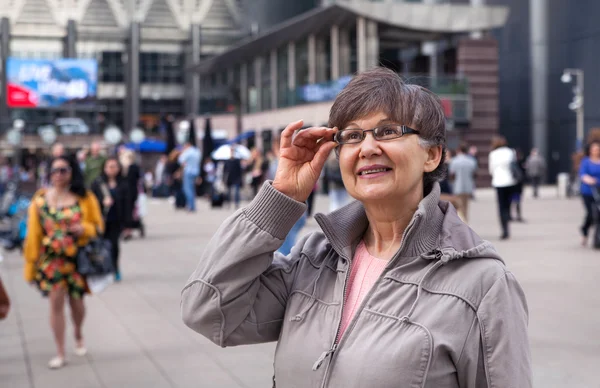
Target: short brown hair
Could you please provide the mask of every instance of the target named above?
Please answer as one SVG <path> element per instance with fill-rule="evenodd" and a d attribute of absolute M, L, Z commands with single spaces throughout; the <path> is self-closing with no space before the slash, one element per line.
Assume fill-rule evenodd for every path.
<path fill-rule="evenodd" d="M 505 137 L 500 135 L 495 135 L 492 137 L 491 148 L 493 150 L 494 150 L 498 148 L 507 146 L 507 141 Z"/>
<path fill-rule="evenodd" d="M 432 92 L 422 86 L 405 83 L 399 75 L 387 68 L 377 67 L 358 74 L 338 95 L 330 111 L 329 120 L 329 126 L 342 129 L 354 120 L 366 117 L 377 112 L 383 112 L 392 120 L 398 123 L 412 127 L 420 132 L 419 137 L 427 146 L 442 146 L 442 155 L 440 163 L 434 171 L 424 174 L 423 179 L 425 193 L 429 191 L 434 182 L 442 180 L 446 172 L 444 163 L 446 150 L 446 130 L 445 115 L 439 98 Z"/>

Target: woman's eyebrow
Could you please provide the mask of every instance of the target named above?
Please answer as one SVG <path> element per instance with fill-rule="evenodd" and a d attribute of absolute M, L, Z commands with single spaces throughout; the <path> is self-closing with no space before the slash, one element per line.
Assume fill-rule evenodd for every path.
<path fill-rule="evenodd" d="M 360 128 L 357 123 L 352 122 L 350 123 L 343 128 L 345 129 L 358 129 Z M 389 118 L 383 118 L 385 119 L 381 119 L 377 124 L 378 125 L 385 123 L 394 122 L 396 122 L 395 121 Z"/>

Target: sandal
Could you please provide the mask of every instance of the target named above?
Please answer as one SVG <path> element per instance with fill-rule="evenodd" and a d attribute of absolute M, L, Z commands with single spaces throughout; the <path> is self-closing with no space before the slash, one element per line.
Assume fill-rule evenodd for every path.
<path fill-rule="evenodd" d="M 51 369 L 59 369 L 65 366 L 66 362 L 65 358 L 63 357 L 57 356 L 53 358 L 48 362 L 48 367 Z"/>
<path fill-rule="evenodd" d="M 87 353 L 87 349 L 85 346 L 81 345 L 82 346 L 76 346 L 74 351 L 76 355 L 82 357 L 86 355 Z"/>

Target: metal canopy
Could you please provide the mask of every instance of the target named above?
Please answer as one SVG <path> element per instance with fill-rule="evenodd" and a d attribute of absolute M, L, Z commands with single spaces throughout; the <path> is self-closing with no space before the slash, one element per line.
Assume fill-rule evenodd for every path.
<path fill-rule="evenodd" d="M 351 2 L 347 3 L 339 3 L 315 9 L 291 19 L 237 45 L 221 54 L 193 66 L 190 70 L 203 74 L 227 68 L 234 64 L 243 62 L 268 53 L 272 50 L 312 34 L 319 34 L 329 30 L 332 25 L 343 27 L 354 25 L 358 17 L 376 21 L 382 26 L 395 29 L 399 38 L 409 41 L 437 40 L 444 36 L 481 30 L 487 30 L 503 26 L 508 16 L 508 8 L 501 6 L 478 6 L 442 4 L 392 3 Z"/>

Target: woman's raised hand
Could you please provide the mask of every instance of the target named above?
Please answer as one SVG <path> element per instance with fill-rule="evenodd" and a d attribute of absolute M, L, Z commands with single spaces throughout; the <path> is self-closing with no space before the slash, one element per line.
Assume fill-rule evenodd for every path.
<path fill-rule="evenodd" d="M 306 201 L 318 180 L 322 169 L 330 153 L 338 145 L 332 140 L 337 130 L 336 128 L 316 127 L 301 130 L 294 136 L 297 130 L 302 128 L 303 120 L 288 125 L 281 134 L 279 163 L 273 183 L 273 187 L 284 194 L 300 202 Z"/>

